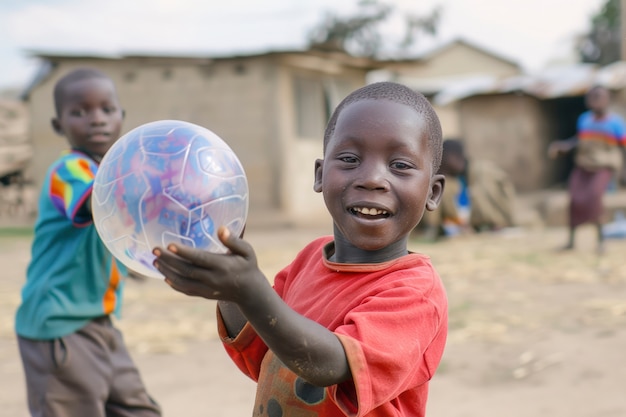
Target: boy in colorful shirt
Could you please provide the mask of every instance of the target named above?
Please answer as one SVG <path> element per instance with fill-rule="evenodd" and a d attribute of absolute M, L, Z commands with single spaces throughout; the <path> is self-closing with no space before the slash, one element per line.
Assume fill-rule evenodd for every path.
<path fill-rule="evenodd" d="M 428 257 L 408 250 L 408 238 L 426 210 L 433 210 L 438 206 L 445 178 L 437 173 L 441 159 L 441 128 L 435 112 L 423 96 L 400 84 L 384 82 L 372 84 L 355 91 L 341 102 L 330 119 L 324 138 L 324 158 L 315 162 L 314 190 L 322 193 L 334 225 L 334 236 L 318 238 L 303 249 L 292 263 L 276 275 L 273 288 L 258 268 L 254 252 L 248 243 L 221 227 L 218 235 L 231 253 L 219 255 L 177 245 L 154 249 L 156 265 L 173 288 L 183 293 L 218 300 L 219 331 L 227 351 L 239 368 L 258 383 L 254 416 L 424 416 L 429 383 L 441 359 L 447 334 L 447 302 L 444 288 Z"/>
<path fill-rule="evenodd" d="M 586 223 L 593 223 L 597 230 L 597 251 L 601 254 L 604 250 L 603 217 L 603 195 L 607 190 L 611 181 L 618 178 L 621 172 L 624 149 L 626 142 L 626 130 L 623 119 L 609 110 L 610 100 L 610 93 L 605 87 L 594 87 L 586 94 L 586 103 L 589 110 L 580 115 L 577 125 L 577 134 L 571 139 L 552 142 L 548 150 L 549 157 L 554 159 L 559 155 L 576 149 L 574 168 L 570 174 L 568 188 L 570 197 L 569 214 L 569 240 L 563 249 L 570 250 L 574 248 L 576 227 Z"/>
<path fill-rule="evenodd" d="M 93 183 L 100 159 L 119 137 L 124 113 L 120 107 L 113 83 L 106 75 L 94 69 L 85 68 L 73 71 L 61 78 L 55 86 L 54 97 L 56 116 L 52 121 L 53 129 L 68 140 L 71 149 L 60 156 L 49 168 L 42 187 L 32 248 L 32 258 L 27 270 L 27 279 L 22 291 L 22 302 L 16 313 L 16 331 L 26 379 L 29 409 L 32 416 L 160 416 L 159 408 L 146 392 L 138 372 L 127 351 L 120 332 L 112 324 L 109 316 L 120 312 L 124 270 L 119 267 L 98 237 L 91 215 L 90 200 Z"/>

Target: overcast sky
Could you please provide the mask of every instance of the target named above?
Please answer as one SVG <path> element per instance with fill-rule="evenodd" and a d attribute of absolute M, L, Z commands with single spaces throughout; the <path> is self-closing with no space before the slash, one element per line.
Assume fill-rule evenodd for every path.
<path fill-rule="evenodd" d="M 32 76 L 37 63 L 28 57 L 27 51 L 67 52 L 112 54 L 133 52 L 192 54 L 226 54 L 232 52 L 259 52 L 275 49 L 296 48 L 304 46 L 308 30 L 320 20 L 326 11 L 348 13 L 356 8 L 357 0 L 58 0 L 0 0 L 0 88 L 24 85 Z M 480 46 L 518 62 L 529 71 L 538 70 L 550 62 L 567 57 L 570 53 L 573 39 L 588 30 L 590 17 L 602 7 L 604 0 L 386 0 L 397 5 L 398 9 L 418 14 L 427 12 L 437 5 L 442 7 L 443 13 L 437 38 L 420 43 L 422 49 L 429 49 L 457 37 L 462 37 Z M 391 37 L 396 24 L 387 29 Z"/>

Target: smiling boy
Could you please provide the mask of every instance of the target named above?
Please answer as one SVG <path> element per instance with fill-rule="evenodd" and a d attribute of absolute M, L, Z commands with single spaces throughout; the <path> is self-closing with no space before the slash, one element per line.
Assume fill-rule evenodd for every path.
<path fill-rule="evenodd" d="M 222 228 L 218 234 L 231 253 L 220 255 L 176 245 L 155 249 L 157 266 L 170 286 L 183 293 L 218 300 L 218 327 L 226 350 L 240 369 L 258 383 L 253 415 L 271 417 L 305 415 L 330 416 L 424 416 L 429 382 L 437 368 L 444 349 L 447 332 L 447 302 L 444 288 L 428 257 L 408 250 L 408 238 L 426 210 L 433 210 L 438 206 L 445 178 L 437 173 L 441 158 L 441 129 L 437 116 L 424 96 L 400 84 L 386 82 L 368 85 L 352 93 L 341 102 L 330 119 L 324 137 L 324 158 L 315 162 L 314 190 L 321 193 L 333 220 L 333 236 L 321 237 L 306 246 L 289 265 L 276 275 L 273 288 L 257 266 L 254 252 L 248 243 Z"/>

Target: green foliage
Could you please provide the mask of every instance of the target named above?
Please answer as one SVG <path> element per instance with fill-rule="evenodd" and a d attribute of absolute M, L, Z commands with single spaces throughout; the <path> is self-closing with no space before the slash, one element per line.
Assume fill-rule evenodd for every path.
<path fill-rule="evenodd" d="M 401 13 L 392 5 L 374 0 L 361 0 L 358 4 L 358 11 L 353 16 L 340 16 L 332 12 L 328 12 L 321 22 L 310 31 L 309 38 L 310 48 L 329 51 L 340 51 L 349 53 L 356 56 L 374 57 L 379 54 L 384 46 L 381 30 L 382 26 L 390 20 L 394 14 L 401 14 L 404 36 L 397 46 L 402 51 L 415 44 L 419 34 L 431 36 L 436 34 L 442 9 L 435 8 L 429 14 L 421 16 L 409 13 Z"/>
<path fill-rule="evenodd" d="M 593 26 L 595 26 L 612 29 L 618 29 L 620 26 L 620 12 L 621 0 L 607 0 L 600 12 L 595 15 L 592 19 Z"/>
<path fill-rule="evenodd" d="M 591 22 L 592 27 L 589 33 L 582 37 L 578 45 L 578 51 L 582 62 L 592 63 L 596 63 L 600 65 L 606 65 L 621 59 L 621 4 L 622 0 L 607 0 L 600 11 L 592 17 Z"/>

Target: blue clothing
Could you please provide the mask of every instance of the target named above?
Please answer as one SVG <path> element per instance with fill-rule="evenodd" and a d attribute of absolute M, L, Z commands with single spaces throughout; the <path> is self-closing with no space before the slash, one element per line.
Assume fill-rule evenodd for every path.
<path fill-rule="evenodd" d="M 469 188 L 467 182 L 466 176 L 460 176 L 458 177 L 461 188 L 457 197 L 457 203 L 459 207 L 469 210 L 471 206 L 471 202 Z"/>
<path fill-rule="evenodd" d="M 619 115 L 611 113 L 601 117 L 597 117 L 592 111 L 587 111 L 579 116 L 577 126 L 577 133 L 578 141 L 576 157 L 576 165 L 587 170 L 592 171 L 604 168 L 608 168 L 618 172 L 622 164 L 622 155 L 619 147 L 626 145 L 626 127 L 623 120 Z"/>
<path fill-rule="evenodd" d="M 626 129 L 623 118 L 615 113 L 610 113 L 601 118 L 597 118 L 592 111 L 586 111 L 579 116 L 577 123 L 577 129 L 581 140 L 592 140 L 608 142 L 615 145 L 623 144 L 626 133 Z"/>
<path fill-rule="evenodd" d="M 93 159 L 78 151 L 73 150 L 65 153 L 50 166 L 45 178 L 39 200 L 38 213 L 32 247 L 32 258 L 28 267 L 26 282 L 22 290 L 22 302 L 16 314 L 16 333 L 22 337 L 40 340 L 55 339 L 75 332 L 94 318 L 119 312 L 123 285 L 121 275 L 127 272 L 117 264 L 98 236 L 86 204 L 91 192 L 98 165 Z"/>

